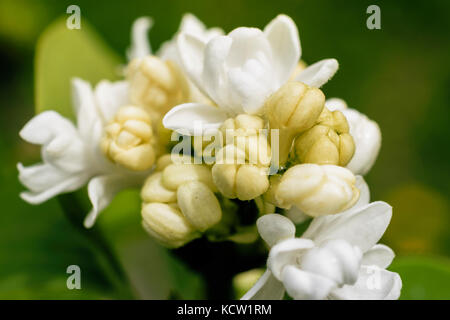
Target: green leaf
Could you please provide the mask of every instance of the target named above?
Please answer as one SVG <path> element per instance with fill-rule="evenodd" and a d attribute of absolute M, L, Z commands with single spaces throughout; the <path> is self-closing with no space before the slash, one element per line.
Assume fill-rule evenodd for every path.
<path fill-rule="evenodd" d="M 419 256 L 415 257 L 400 257 L 395 259 L 389 270 L 399 273 L 402 279 L 403 285 L 400 299 L 405 300 L 417 299 L 436 300 L 446 300 L 450 299 L 450 259 L 442 257 L 426 257 Z"/>
<path fill-rule="evenodd" d="M 122 298 L 117 293 L 103 272 L 99 261 L 91 245 L 70 224 L 65 218 L 56 200 L 51 200 L 39 206 L 33 206 L 26 203 L 17 195 L 23 190 L 17 178 L 17 172 L 14 168 L 15 161 L 10 150 L 10 146 L 5 144 L 0 137 L 0 168 L 6 168 L 0 171 L 0 178 L 3 185 L 8 186 L 0 191 L 0 203 L 2 203 L 2 211 L 0 218 L 0 299 L 101 299 Z M 69 265 L 78 265 L 81 269 L 81 290 L 69 290 L 65 284 L 69 275 L 66 271 Z"/>
<path fill-rule="evenodd" d="M 74 77 L 79 77 L 89 81 L 94 85 L 102 79 L 114 80 L 118 78 L 121 60 L 102 40 L 83 18 L 81 29 L 67 29 L 65 18 L 60 18 L 48 27 L 40 37 L 37 44 L 35 62 L 35 104 L 37 113 L 47 110 L 54 110 L 67 117 L 73 118 L 71 99 L 70 80 Z"/>

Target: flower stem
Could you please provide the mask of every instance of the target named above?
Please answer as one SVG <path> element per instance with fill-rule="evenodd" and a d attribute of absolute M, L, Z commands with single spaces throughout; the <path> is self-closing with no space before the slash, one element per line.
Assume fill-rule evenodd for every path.
<path fill-rule="evenodd" d="M 95 251 L 96 255 L 99 259 L 99 261 L 111 283 L 121 298 L 132 298 L 133 296 L 130 290 L 130 286 L 126 275 L 119 261 L 112 250 L 98 226 L 88 229 L 83 226 L 83 221 L 85 216 L 86 210 L 81 204 L 75 193 L 70 193 L 68 194 L 64 194 L 57 197 L 62 210 L 69 221 L 75 228 L 79 232 L 87 239 L 91 247 Z"/>

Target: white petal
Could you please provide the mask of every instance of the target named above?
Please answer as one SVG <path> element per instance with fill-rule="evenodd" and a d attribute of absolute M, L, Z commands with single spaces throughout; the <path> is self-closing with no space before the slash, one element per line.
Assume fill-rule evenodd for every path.
<path fill-rule="evenodd" d="M 151 47 L 148 38 L 148 33 L 149 29 L 153 26 L 153 20 L 148 17 L 140 17 L 134 21 L 132 28 L 131 35 L 132 42 L 130 47 L 127 51 L 127 55 L 129 61 L 136 58 L 142 58 L 146 56 L 151 54 Z"/>
<path fill-rule="evenodd" d="M 381 268 L 387 268 L 392 262 L 395 256 L 395 254 L 392 249 L 384 245 L 380 244 L 376 244 L 364 254 L 362 262 L 363 265 L 375 265 Z"/>
<path fill-rule="evenodd" d="M 283 284 L 275 278 L 269 270 L 266 270 L 265 272 L 255 284 L 240 300 L 282 300 L 284 296 L 284 292 L 285 292 Z"/>
<path fill-rule="evenodd" d="M 259 218 L 256 222 L 259 234 L 270 247 L 274 245 L 278 242 L 282 240 L 294 237 L 296 229 L 295 226 L 288 218 L 278 214 L 268 214 Z"/>
<path fill-rule="evenodd" d="M 206 43 L 196 36 L 182 32 L 177 38 L 177 47 L 182 66 L 189 77 L 194 83 L 202 92 L 206 94 L 205 88 L 203 86 L 202 76 L 204 61 L 204 52 L 206 45 Z"/>
<path fill-rule="evenodd" d="M 274 19 L 265 27 L 264 32 L 271 45 L 272 49 L 274 68 L 278 88 L 287 81 L 294 70 L 301 56 L 301 47 L 297 27 L 291 18 L 285 15 L 279 15 Z"/>
<path fill-rule="evenodd" d="M 177 48 L 176 47 L 176 39 L 179 34 L 184 33 L 192 35 L 196 37 L 206 43 L 213 38 L 220 35 L 222 35 L 225 33 L 219 28 L 211 28 L 207 29 L 206 27 L 197 17 L 190 13 L 183 14 L 183 16 L 178 30 L 172 39 L 163 43 L 158 51 L 157 56 L 158 56 L 165 60 L 171 60 L 175 62 L 181 66 L 181 63 Z"/>
<path fill-rule="evenodd" d="M 314 247 L 314 242 L 307 239 L 294 238 L 292 239 L 284 240 L 273 246 L 269 253 L 268 263 L 268 267 L 277 279 L 281 281 L 282 277 L 281 273 L 286 266 L 292 264 L 298 264 L 298 259 L 306 250 Z"/>
<path fill-rule="evenodd" d="M 375 266 L 363 266 L 360 271 L 359 277 L 355 285 L 352 286 L 346 285 L 341 288 L 334 289 L 330 295 L 330 299 L 349 300 L 395 300 L 399 298 L 401 292 L 402 282 L 400 277 L 397 273 L 391 272 Z"/>
<path fill-rule="evenodd" d="M 89 176 L 85 174 L 76 174 L 74 175 L 63 171 L 49 164 L 41 164 L 25 167 L 20 162 L 17 166 L 19 173 L 19 181 L 30 190 L 21 193 L 20 195 L 23 200 L 31 204 L 39 204 L 59 194 L 76 190 L 85 184 Z"/>
<path fill-rule="evenodd" d="M 295 80 L 306 84 L 310 86 L 319 88 L 331 79 L 338 69 L 339 65 L 336 59 L 325 59 L 313 64 L 309 66 L 305 69 L 297 76 Z"/>
<path fill-rule="evenodd" d="M 360 192 L 360 196 L 355 206 L 356 207 L 361 207 L 366 205 L 369 204 L 370 200 L 370 191 L 368 185 L 362 176 L 356 176 L 356 182 L 355 184 L 357 188 L 358 188 Z"/>
<path fill-rule="evenodd" d="M 72 96 L 72 103 L 76 114 L 77 120 L 77 124 L 79 131 L 82 136 L 89 137 L 92 127 L 96 125 L 94 124 L 101 119 L 96 104 L 94 93 L 90 84 L 90 83 L 79 78 L 73 78 L 71 82 Z"/>
<path fill-rule="evenodd" d="M 345 213 L 318 217 L 313 220 L 308 228 L 302 236 L 304 238 L 311 239 L 317 243 L 332 239 L 343 239 L 354 245 L 358 246 L 364 253 L 371 248 L 377 243 L 384 233 L 390 221 L 392 214 L 392 207 L 384 202 L 378 201 L 369 204 L 356 210 L 351 210 Z"/>
<path fill-rule="evenodd" d="M 202 72 L 202 83 L 201 87 L 214 102 L 221 107 L 229 107 L 230 103 L 230 93 L 226 77 L 227 77 L 225 65 L 225 61 L 229 53 L 233 41 L 231 37 L 227 36 L 220 36 L 209 41 L 205 48 L 204 65 Z"/>
<path fill-rule="evenodd" d="M 30 143 L 43 145 L 48 143 L 57 136 L 61 134 L 72 135 L 76 135 L 77 133 L 76 129 L 72 122 L 67 119 L 63 117 L 58 113 L 54 111 L 45 111 L 35 116 L 29 121 L 27 123 L 20 132 L 19 134 L 21 138 Z"/>
<path fill-rule="evenodd" d="M 353 109 L 347 109 L 342 111 L 344 115 L 345 115 L 350 127 L 350 131 L 355 143 L 355 153 L 347 167 L 356 174 L 364 175 L 369 171 L 375 162 L 381 146 L 381 132 L 377 123 L 361 113 Z"/>
<path fill-rule="evenodd" d="M 330 98 L 326 100 L 325 105 L 330 111 L 334 111 L 337 110 L 342 111 L 348 108 L 347 103 L 343 100 L 339 98 Z"/>
<path fill-rule="evenodd" d="M 134 184 L 134 182 L 121 175 L 115 174 L 117 175 L 107 175 L 95 177 L 89 181 L 88 188 L 88 195 L 91 203 L 93 207 L 85 219 L 84 224 L 87 229 L 93 226 L 100 212 L 106 208 L 110 203 L 118 192 Z"/>
<path fill-rule="evenodd" d="M 206 130 L 217 130 L 227 118 L 227 115 L 220 109 L 209 105 L 197 103 L 184 103 L 186 104 L 179 105 L 171 109 L 165 116 L 163 122 L 164 127 L 188 135 L 200 134 Z"/>
<path fill-rule="evenodd" d="M 31 143 L 42 145 L 41 152 L 43 161 L 59 168 L 54 170 L 61 170 L 67 173 L 81 171 L 86 167 L 85 162 L 85 146 L 72 122 L 63 117 L 55 111 L 47 111 L 37 115 L 30 120 L 19 133 L 23 139 Z"/>
<path fill-rule="evenodd" d="M 303 255 L 299 266 L 302 270 L 317 274 L 332 280 L 340 286 L 346 284 L 354 284 L 357 279 L 362 257 L 362 252 L 358 247 L 354 246 L 343 240 L 331 240 L 323 242 L 320 246 L 317 246 L 309 250 Z"/>
<path fill-rule="evenodd" d="M 179 31 L 187 33 L 194 35 L 207 42 L 214 37 L 219 35 L 223 35 L 223 30 L 217 27 L 208 29 L 196 16 L 190 13 L 183 14 L 183 17 L 180 26 Z"/>
<path fill-rule="evenodd" d="M 112 120 L 118 109 L 123 106 L 129 104 L 129 85 L 127 81 L 119 81 L 111 82 L 106 80 L 102 80 L 96 85 L 95 90 L 95 99 L 98 110 L 102 118 L 104 124 L 105 124 Z"/>
<path fill-rule="evenodd" d="M 292 266 L 288 266 L 284 268 L 282 276 L 283 283 L 288 294 L 293 298 L 297 300 L 322 300 L 327 297 L 332 289 L 336 287 L 336 283 L 328 278 L 309 272 L 304 271 Z"/>

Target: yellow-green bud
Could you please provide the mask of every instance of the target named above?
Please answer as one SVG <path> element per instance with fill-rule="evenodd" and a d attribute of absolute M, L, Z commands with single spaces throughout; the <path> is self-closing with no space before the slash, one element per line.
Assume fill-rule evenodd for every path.
<path fill-rule="evenodd" d="M 233 285 L 233 288 L 235 292 L 236 298 L 239 299 L 247 292 L 249 291 L 258 280 L 264 273 L 265 269 L 253 269 L 240 273 L 235 276 L 234 277 L 232 281 Z"/>
<path fill-rule="evenodd" d="M 330 112 L 327 108 L 324 108 L 322 113 L 317 122 L 317 124 L 296 138 L 294 145 L 294 153 L 296 160 L 302 163 L 331 164 L 333 165 L 346 166 L 351 159 L 355 151 L 355 147 L 353 139 L 349 132 L 349 127 L 345 116 L 339 111 Z"/>
<path fill-rule="evenodd" d="M 310 87 L 300 82 L 288 82 L 272 95 L 267 101 L 265 107 L 265 112 L 270 124 L 270 129 L 279 129 L 279 156 L 280 166 L 285 163 L 292 146 L 292 142 L 297 135 L 312 127 L 321 113 L 325 103 L 325 97 L 322 91 L 317 88 Z"/>
<path fill-rule="evenodd" d="M 146 56 L 148 57 L 135 59 L 131 61 L 127 69 L 127 78 L 130 84 L 130 99 L 132 103 L 144 107 L 151 113 L 157 112 L 161 117 L 174 106 L 180 104 L 189 100 L 189 86 L 184 76 L 177 66 L 172 61 L 164 61 L 154 56 Z"/>
<path fill-rule="evenodd" d="M 294 205 L 305 213 L 314 217 L 322 215 L 333 214 L 341 212 L 349 208 L 355 204 L 359 197 L 359 191 L 355 184 L 356 178 L 350 170 L 339 166 L 331 165 L 303 164 L 293 166 L 284 173 L 274 191 L 276 201 L 281 204 L 281 207 L 288 208 Z"/>
<path fill-rule="evenodd" d="M 151 123 L 151 119 L 147 112 L 140 108 L 133 106 L 125 106 L 120 108 L 112 121 L 104 129 L 104 135 L 101 141 L 101 148 L 104 154 L 112 161 L 132 170 L 139 171 L 147 170 L 153 165 L 155 160 L 154 141 L 153 133 Z"/>

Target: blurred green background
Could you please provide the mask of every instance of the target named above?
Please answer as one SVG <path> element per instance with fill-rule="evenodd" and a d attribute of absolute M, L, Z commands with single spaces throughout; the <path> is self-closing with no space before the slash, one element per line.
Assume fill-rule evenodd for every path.
<path fill-rule="evenodd" d="M 155 24 L 150 33 L 152 48 L 156 49 L 176 31 L 183 13 L 192 12 L 209 27 L 220 26 L 227 32 L 238 26 L 262 27 L 279 13 L 287 13 L 298 25 L 303 51 L 302 58 L 309 63 L 325 58 L 335 57 L 340 63 L 339 72 L 323 89 L 327 97 L 342 97 L 352 107 L 358 109 L 379 123 L 383 136 L 382 148 L 377 162 L 366 178 L 371 189 L 372 200 L 385 200 L 394 207 L 393 220 L 382 241 L 394 249 L 398 257 L 390 269 L 400 272 L 404 283 L 402 299 L 450 299 L 450 200 L 450 116 L 450 52 L 449 47 L 450 1 L 335 1 L 331 0 L 261 1 L 155 1 L 151 0 L 131 1 L 0 0 L 0 128 L 0 199 L 2 206 L 0 217 L 0 299 L 16 299 L 127 298 L 131 297 L 152 298 L 202 298 L 202 284 L 198 274 L 193 273 L 145 236 L 140 228 L 139 203 L 136 192 L 123 192 L 114 203 L 114 209 L 104 213 L 100 219 L 103 235 L 85 236 L 66 219 L 56 199 L 39 206 L 31 206 L 23 202 L 18 195 L 22 188 L 17 180 L 16 162 L 31 164 L 39 159 L 39 149 L 21 141 L 17 133 L 34 114 L 35 96 L 35 77 L 34 62 L 37 39 L 56 18 L 66 16 L 66 8 L 73 3 L 81 7 L 82 29 L 92 30 L 105 43 L 100 50 L 110 51 L 108 60 L 125 63 L 125 50 L 129 45 L 130 26 L 135 18 L 144 15 L 153 16 Z M 66 285 L 66 267 L 72 264 L 80 265 L 82 272 L 82 290 L 67 290 Z M 381 7 L 381 30 L 367 30 L 366 25 L 366 9 L 372 3 Z M 119 270 L 111 270 L 107 257 L 95 242 L 95 237 L 101 237 L 111 244 Z M 125 291 L 122 277 L 133 283 L 132 293 Z M 54 92 L 55 96 L 67 96 L 67 92 Z M 74 48 L 81 55 L 84 48 Z"/>

